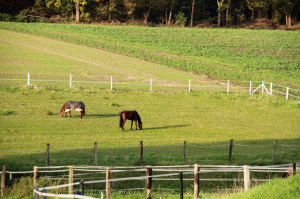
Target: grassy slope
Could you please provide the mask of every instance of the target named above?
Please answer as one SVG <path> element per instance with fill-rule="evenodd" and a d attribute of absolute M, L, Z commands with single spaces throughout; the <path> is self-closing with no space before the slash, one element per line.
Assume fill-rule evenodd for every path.
<path fill-rule="evenodd" d="M 128 27 L 89 25 L 40 24 L 0 23 L 0 28 L 42 35 L 48 37 L 99 48 L 103 48 L 160 63 L 164 65 L 206 75 L 218 79 L 245 80 L 253 79 L 258 80 L 272 81 L 278 83 L 290 84 L 291 86 L 299 88 L 299 56 L 300 52 L 299 43 L 299 31 L 280 31 L 258 30 L 217 29 L 159 28 L 135 27 Z"/>
<path fill-rule="evenodd" d="M 300 176 L 298 173 L 298 175 L 291 177 L 287 179 L 276 179 L 262 185 L 256 187 L 246 192 L 244 192 L 230 196 L 227 198 L 234 199 L 263 199 L 267 198 L 272 199 L 296 199 L 300 198 Z"/>
<path fill-rule="evenodd" d="M 74 90 L 66 89 L 67 85 L 58 86 L 53 84 L 45 84 L 41 82 L 31 82 L 36 85 L 44 85 L 36 88 L 11 88 L 11 83 L 1 82 L 0 114 L 0 165 L 6 163 L 9 170 L 18 170 L 31 169 L 33 165 L 44 165 L 45 147 L 47 143 L 51 144 L 50 165 L 92 164 L 92 152 L 93 142 L 97 141 L 99 149 L 98 163 L 102 165 L 138 165 L 139 141 L 144 140 L 144 158 L 145 164 L 153 165 L 182 164 L 182 141 L 187 140 L 187 163 L 192 164 L 196 162 L 203 164 L 227 164 L 229 139 L 234 138 L 236 144 L 251 145 L 246 148 L 235 144 L 232 164 L 273 164 L 271 160 L 273 139 L 279 139 L 276 163 L 299 161 L 300 157 L 298 144 L 300 139 L 299 128 L 299 106 L 296 102 L 262 95 L 234 94 L 227 95 L 223 93 L 216 94 L 200 93 L 155 93 L 120 90 L 109 91 L 103 88 L 89 88 L 74 84 Z M 25 78 L 24 73 L 32 71 L 32 77 L 42 77 L 51 78 L 59 76 L 63 79 L 70 73 L 78 74 L 75 78 L 84 76 L 83 80 L 97 78 L 108 79 L 111 74 L 119 80 L 130 78 L 140 81 L 147 81 L 151 77 L 161 82 L 174 82 L 181 83 L 192 77 L 198 80 L 204 79 L 186 72 L 181 72 L 159 65 L 91 48 L 8 31 L 0 30 L 0 39 L 9 39 L 36 47 L 59 52 L 108 66 L 104 68 L 94 66 L 3 42 L 0 43 L 1 60 L 0 65 L 1 75 Z M 127 131 L 123 132 L 118 128 L 118 112 L 125 109 L 137 109 L 141 115 L 144 125 L 144 131 L 128 131 L 129 123 L 126 124 Z M 81 120 L 76 112 L 73 119 L 65 119 L 58 116 L 61 105 L 68 100 L 81 100 L 85 102 L 87 107 L 87 116 Z M 131 187 L 138 187 L 135 183 Z M 24 85 L 23 81 L 18 85 Z"/>
<path fill-rule="evenodd" d="M 200 160 L 204 163 L 223 164 L 227 158 L 227 141 L 232 138 L 241 143 L 253 144 L 251 153 L 247 148 L 236 147 L 234 164 L 269 164 L 273 139 L 279 139 L 284 144 L 289 144 L 293 147 L 279 146 L 279 162 L 288 162 L 299 159 L 299 150 L 296 144 L 300 138 L 299 131 L 299 106 L 296 101 L 287 101 L 273 97 L 265 97 L 261 95 L 235 94 L 179 93 L 170 94 L 120 90 L 110 91 L 105 86 L 100 90 L 96 87 L 85 87 L 74 83 L 74 90 L 67 89 L 67 83 L 57 84 L 46 84 L 42 82 L 31 82 L 36 85 L 44 85 L 36 88 L 10 89 L 7 85 L 11 86 L 11 82 L 2 81 L 1 94 L 1 120 L 0 149 L 8 152 L 0 154 L 1 161 L 8 163 L 11 168 L 20 168 L 20 163 L 24 169 L 35 164 L 43 165 L 42 151 L 47 143 L 51 143 L 51 151 L 57 153 L 52 156 L 52 164 L 78 164 L 91 163 L 90 153 L 93 142 L 97 141 L 106 155 L 98 161 L 104 165 L 123 164 L 137 164 L 136 156 L 139 141 L 143 139 L 145 146 L 156 146 L 148 148 L 149 154 L 145 154 L 146 164 L 175 164 L 182 163 L 182 144 L 185 139 L 189 144 L 218 145 L 218 148 L 206 148 L 199 153 L 200 148 L 188 146 L 188 163 L 194 163 Z M 130 76 L 142 81 L 151 77 L 162 82 L 177 82 L 181 83 L 188 78 L 197 78 L 197 76 L 158 65 L 93 48 L 27 35 L 1 30 L 0 39 L 29 44 L 33 47 L 84 59 L 99 64 L 103 64 L 105 68 L 84 63 L 67 58 L 4 42 L 0 44 L 1 61 L 0 74 L 15 77 L 18 71 L 23 78 L 27 71 L 31 71 L 32 78 L 40 77 L 49 78 L 65 77 L 70 73 L 75 74 L 74 79 L 81 77 L 89 80 L 95 78 L 103 79 L 108 78 L 113 73 L 116 79 L 123 80 Z M 125 109 L 135 109 L 139 111 L 144 122 L 144 131 L 122 133 L 118 127 L 118 112 Z M 85 102 L 87 107 L 87 117 L 79 122 L 77 118 L 67 120 L 57 117 L 62 103 L 68 100 L 81 100 Z M 80 158 L 73 160 L 74 150 L 82 149 Z M 162 158 L 156 153 L 163 150 Z M 120 150 L 108 148 L 120 146 Z M 21 148 L 30 151 L 20 152 Z M 129 151 L 125 154 L 122 147 Z M 51 112 L 55 115 L 46 115 Z M 22 155 L 27 154 L 26 159 Z M 171 147 L 162 146 L 175 145 Z"/>

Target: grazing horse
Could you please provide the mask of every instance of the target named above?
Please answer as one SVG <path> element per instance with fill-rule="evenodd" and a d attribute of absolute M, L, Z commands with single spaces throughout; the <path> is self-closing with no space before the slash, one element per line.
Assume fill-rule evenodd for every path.
<path fill-rule="evenodd" d="M 61 109 L 61 117 L 63 117 L 65 113 L 65 117 L 66 117 L 68 112 L 70 117 L 71 119 L 71 110 L 80 111 L 80 117 L 83 118 L 81 117 L 85 116 L 85 106 L 83 102 L 79 101 L 80 102 L 74 101 L 69 101 L 65 103 L 64 103 Z"/>
<path fill-rule="evenodd" d="M 127 119 L 130 120 L 131 120 L 131 131 L 132 129 L 133 121 L 135 121 L 136 129 L 137 131 L 137 122 L 138 120 L 138 125 L 140 130 L 142 130 L 142 123 L 141 119 L 139 115 L 136 110 L 132 111 L 129 111 L 125 110 L 120 113 L 120 129 L 121 127 L 123 131 L 124 129 L 124 125 Z"/>

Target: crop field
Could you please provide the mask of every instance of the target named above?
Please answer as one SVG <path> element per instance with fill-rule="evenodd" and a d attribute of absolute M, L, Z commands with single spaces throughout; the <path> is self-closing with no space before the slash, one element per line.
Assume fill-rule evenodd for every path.
<path fill-rule="evenodd" d="M 262 165 L 288 163 L 300 160 L 300 111 L 299 101 L 261 94 L 235 93 L 226 94 L 226 90 L 217 93 L 201 91 L 193 92 L 174 92 L 166 90 L 150 92 L 148 86 L 144 88 L 136 85 L 125 89 L 120 85 L 112 90 L 108 86 L 83 86 L 75 83 L 72 88 L 68 88 L 68 83 L 32 82 L 30 87 L 26 86 L 26 81 L 16 81 L 0 80 L 0 165 L 6 164 L 8 170 L 32 170 L 32 165 L 44 166 L 46 145 L 50 142 L 50 165 L 93 165 L 93 143 L 98 142 L 98 165 L 139 165 L 139 142 L 144 141 L 144 165 L 173 165 L 183 164 L 183 141 L 187 142 L 186 164 L 209 164 Z M 169 46 L 168 38 L 179 44 L 180 34 L 195 34 L 192 38 L 186 37 L 185 43 L 202 42 L 197 34 L 218 34 L 226 30 L 200 29 L 181 29 L 93 26 L 83 26 L 72 25 L 0 23 L 0 78 L 25 79 L 28 71 L 33 79 L 43 78 L 67 80 L 70 73 L 78 80 L 109 81 L 111 75 L 118 81 L 147 83 L 151 77 L 157 83 L 184 84 L 190 79 L 200 85 L 223 85 L 221 80 L 206 82 L 209 78 L 232 78 L 241 83 L 244 78 L 264 78 L 268 81 L 272 80 L 299 87 L 299 43 L 298 32 L 229 30 L 239 34 L 258 35 L 263 38 L 272 35 L 273 44 L 259 46 L 265 53 L 272 46 L 287 45 L 291 48 L 283 48 L 274 60 L 271 53 L 257 55 L 259 61 L 267 63 L 269 72 L 261 73 L 254 68 L 247 68 L 252 61 L 258 61 L 250 56 L 258 52 L 245 47 L 239 56 L 232 52 L 233 57 L 222 60 L 214 57 L 212 51 L 221 46 L 218 40 L 206 51 L 201 51 L 208 54 L 204 61 L 195 55 L 187 55 L 194 50 L 189 51 L 187 46 L 182 45 L 183 52 L 178 51 Z M 119 113 L 123 110 L 138 110 L 143 122 L 143 130 L 130 130 L 130 121 L 126 122 L 124 132 L 119 127 Z M 86 106 L 86 116 L 81 120 L 78 112 L 73 113 L 73 118 L 61 118 L 58 114 L 63 103 L 70 100 L 83 101 Z M 192 68 L 178 70 L 181 61 L 202 62 L 198 69 Z M 232 161 L 228 162 L 229 139 L 234 139 L 234 144 Z M 151 36 L 150 32 L 161 35 L 154 43 L 148 41 L 142 34 Z M 226 62 L 232 64 L 230 69 L 223 67 L 206 67 L 206 63 L 221 66 Z M 272 161 L 274 139 L 278 140 L 276 159 Z M 289 35 L 280 45 L 276 41 L 276 37 Z M 208 183 L 200 187 L 203 192 L 213 185 Z M 238 57 L 242 58 L 249 55 L 249 59 L 238 64 Z M 122 198 L 139 198 L 139 194 L 132 194 Z M 173 184 L 161 184 L 162 187 L 171 188 Z M 169 67 L 168 60 L 173 60 L 175 64 Z M 221 54 L 227 52 L 225 47 L 219 50 Z M 129 184 L 123 186 L 135 187 L 138 183 Z M 186 184 L 186 190 L 191 190 L 191 184 Z M 243 76 L 234 76 L 234 71 Z M 228 185 L 219 185 L 220 190 Z M 120 38 L 115 38 L 114 34 L 120 34 Z M 285 66 L 287 70 L 277 69 Z M 165 47 L 161 46 L 161 42 L 166 43 Z M 222 39 L 235 40 L 231 37 Z M 164 33 L 170 36 L 163 37 Z"/>
<path fill-rule="evenodd" d="M 0 29 L 10 30 L 44 36 L 50 38 L 102 49 L 106 49 L 115 52 L 135 57 L 178 69 L 195 73 L 207 78 L 211 78 L 221 80 L 260 80 L 281 83 L 297 88 L 300 88 L 300 56 L 300 31 L 294 31 L 247 30 L 241 29 L 201 29 L 195 28 L 191 29 L 185 28 L 162 28 L 118 26 L 82 25 L 15 23 L 0 23 Z"/>

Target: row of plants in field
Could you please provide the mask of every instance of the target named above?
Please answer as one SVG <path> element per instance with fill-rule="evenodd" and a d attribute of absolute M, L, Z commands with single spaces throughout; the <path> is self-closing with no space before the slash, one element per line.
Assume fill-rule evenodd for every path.
<path fill-rule="evenodd" d="M 158 63 L 183 70 L 190 71 L 199 74 L 203 74 L 216 79 L 246 80 L 251 79 L 280 82 L 281 81 L 286 81 L 298 87 L 300 78 L 299 67 L 299 41 L 300 35 L 298 31 L 279 31 L 257 30 L 229 29 L 198 29 L 176 28 L 154 28 L 146 27 L 112 26 L 78 25 L 56 24 L 33 24 L 11 23 L 1 23 L 0 28 L 29 33 L 33 33 L 55 39 L 59 39 L 93 47 L 106 49 Z"/>

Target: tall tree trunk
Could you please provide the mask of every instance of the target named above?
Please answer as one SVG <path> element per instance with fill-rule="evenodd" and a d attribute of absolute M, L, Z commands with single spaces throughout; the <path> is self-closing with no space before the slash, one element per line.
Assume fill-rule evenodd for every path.
<path fill-rule="evenodd" d="M 226 27 L 228 27 L 230 22 L 229 21 L 231 17 L 230 11 L 231 9 L 231 0 L 228 0 L 228 2 L 226 12 Z"/>
<path fill-rule="evenodd" d="M 170 8 L 169 17 L 167 25 L 169 26 L 171 23 L 172 15 L 173 7 L 173 3 L 172 2 L 174 1 L 171 0 L 170 3 L 171 1 Z"/>
<path fill-rule="evenodd" d="M 111 20 L 111 11 L 110 13 L 111 9 L 111 1 L 110 0 L 108 1 L 107 12 L 107 17 L 109 23 Z"/>
<path fill-rule="evenodd" d="M 286 21 L 286 26 L 288 26 L 288 14 L 287 12 L 285 17 Z"/>
<path fill-rule="evenodd" d="M 143 24 L 147 24 L 148 22 L 149 15 L 151 10 L 151 5 L 152 7 L 151 2 L 151 0 L 149 1 L 149 5 L 147 11 L 142 15 L 144 15 L 144 19 Z"/>
<path fill-rule="evenodd" d="M 218 1 L 220 0 L 217 0 L 217 4 L 218 6 L 217 10 L 218 14 L 218 27 L 222 26 L 221 25 L 221 13 L 224 0 Z"/>
<path fill-rule="evenodd" d="M 218 11 L 218 27 L 222 26 L 221 25 L 221 11 Z"/>
<path fill-rule="evenodd" d="M 79 0 L 76 0 L 75 2 L 76 6 L 75 4 L 76 16 L 76 23 L 79 23 L 80 21 L 80 13 L 79 4 Z"/>
<path fill-rule="evenodd" d="M 191 11 L 191 16 L 190 27 L 194 26 L 193 25 L 193 20 L 194 12 L 194 8 L 195 0 L 192 0 Z"/>
<path fill-rule="evenodd" d="M 291 13 L 289 13 L 288 16 L 288 26 L 291 26 Z"/>
<path fill-rule="evenodd" d="M 165 24 L 168 25 L 168 17 L 167 8 L 165 11 Z"/>

